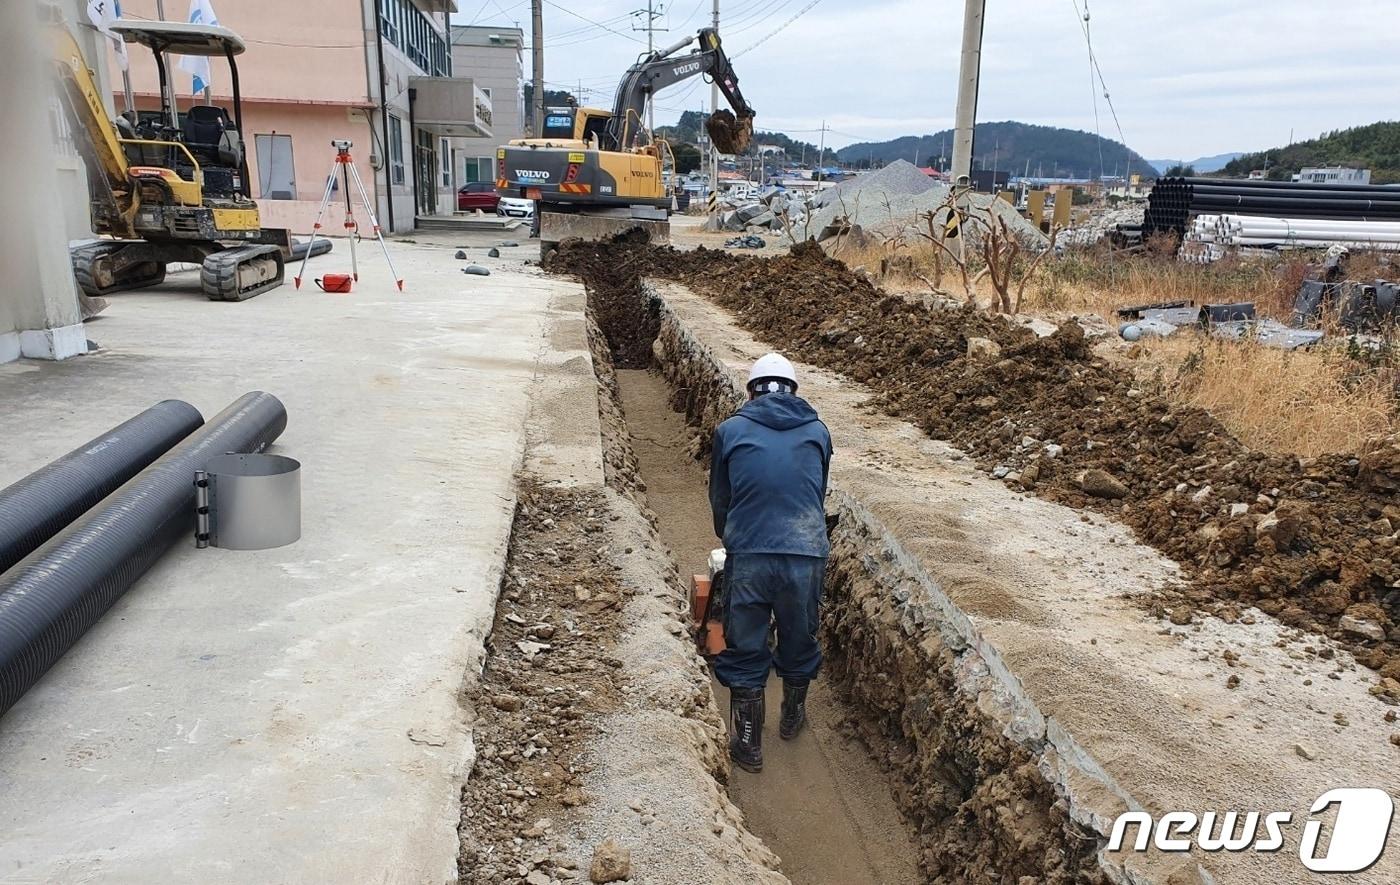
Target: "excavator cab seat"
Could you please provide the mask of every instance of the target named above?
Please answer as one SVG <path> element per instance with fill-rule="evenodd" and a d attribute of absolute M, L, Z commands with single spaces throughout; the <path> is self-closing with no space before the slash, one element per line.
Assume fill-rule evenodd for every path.
<path fill-rule="evenodd" d="M 240 191 L 240 170 L 243 160 L 243 145 L 238 131 L 222 107 L 211 105 L 197 105 L 190 108 L 184 116 L 181 134 L 181 141 L 202 167 L 204 188 L 207 193 L 226 195 Z"/>
<path fill-rule="evenodd" d="M 242 143 L 239 134 L 223 108 L 215 105 L 197 105 L 190 108 L 185 114 L 182 131 L 182 140 L 193 156 L 203 165 L 238 168 L 242 161 Z"/>

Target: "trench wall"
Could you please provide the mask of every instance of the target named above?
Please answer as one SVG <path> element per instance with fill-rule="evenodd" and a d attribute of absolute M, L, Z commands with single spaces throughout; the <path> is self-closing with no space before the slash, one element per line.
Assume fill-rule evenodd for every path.
<path fill-rule="evenodd" d="M 1098 765 L 1025 696 L 1018 681 L 979 636 L 969 620 L 892 533 L 833 477 L 827 516 L 836 516 L 822 619 L 826 674 L 860 714 L 859 733 L 894 774 L 901 809 L 913 819 L 919 834 L 922 867 L 931 881 L 1040 883 L 1159 882 L 1187 883 L 1210 880 L 1195 864 L 1173 869 L 1169 877 L 1125 867 L 1102 851 L 1112 821 L 1106 810 L 1137 806 Z M 706 455 L 712 430 L 744 402 L 742 386 L 704 342 L 694 336 L 657 290 L 649 288 L 648 312 L 658 323 L 652 349 L 656 363 L 674 390 L 674 404 L 700 433 L 696 452 Z"/>

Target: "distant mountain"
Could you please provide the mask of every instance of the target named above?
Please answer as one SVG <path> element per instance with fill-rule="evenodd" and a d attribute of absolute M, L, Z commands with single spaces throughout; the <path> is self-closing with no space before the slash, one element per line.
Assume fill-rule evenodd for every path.
<path fill-rule="evenodd" d="M 1244 155 L 1244 152 L 1229 152 L 1220 154 L 1197 158 L 1193 160 L 1167 159 L 1155 159 L 1147 161 L 1160 173 L 1176 165 L 1190 166 L 1199 174 L 1206 174 L 1220 171 L 1230 162 Z"/>
<path fill-rule="evenodd" d="M 1285 181 L 1304 166 L 1338 165 L 1371 169 L 1373 184 L 1400 183 L 1400 121 L 1390 121 L 1331 132 L 1317 138 L 1262 152 L 1242 155 L 1226 165 L 1222 171 L 1227 176 L 1245 176 L 1252 170 L 1265 168 L 1267 158 L 1268 178 Z"/>
<path fill-rule="evenodd" d="M 1090 178 L 1105 174 L 1124 174 L 1129 170 L 1154 176 L 1157 170 L 1148 160 L 1120 143 L 1082 131 L 1008 121 L 984 123 L 976 125 L 973 168 L 1008 170 L 1014 175 L 1026 173 L 1039 177 Z M 946 130 L 932 135 L 902 137 L 890 141 L 856 143 L 838 150 L 838 160 L 851 165 L 883 164 L 901 158 L 925 166 L 936 164 L 941 153 L 946 164 L 950 161 L 953 143 L 953 131 Z"/>

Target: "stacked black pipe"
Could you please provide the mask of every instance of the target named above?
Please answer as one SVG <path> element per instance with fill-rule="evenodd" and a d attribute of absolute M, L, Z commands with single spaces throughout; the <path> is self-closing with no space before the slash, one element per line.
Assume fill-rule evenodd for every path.
<path fill-rule="evenodd" d="M 230 452 L 257 453 L 277 439 L 286 426 L 288 416 L 280 400 L 268 393 L 252 392 L 239 399 L 0 576 L 0 716 L 12 706 L 179 538 L 193 538 L 195 511 L 194 475 L 213 457 Z"/>
<path fill-rule="evenodd" d="M 1143 224 L 1144 234 L 1149 235 L 1164 231 L 1185 235 L 1190 217 L 1199 214 L 1231 214 L 1291 218 L 1304 218 L 1363 221 L 1400 221 L 1400 188 L 1379 186 L 1233 179 L 1172 177 L 1159 179 L 1151 192 Z"/>

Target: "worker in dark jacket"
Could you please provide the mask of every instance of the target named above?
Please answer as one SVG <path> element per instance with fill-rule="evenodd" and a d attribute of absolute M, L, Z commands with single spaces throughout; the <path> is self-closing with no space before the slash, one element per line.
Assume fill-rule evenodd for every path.
<path fill-rule="evenodd" d="M 730 688 L 730 756 L 742 768 L 756 773 L 762 766 L 761 739 L 764 714 L 764 687 L 772 667 L 783 680 L 784 690 L 779 733 L 785 739 L 794 738 L 805 722 L 807 684 L 816 676 L 822 660 L 817 638 L 819 610 L 826 558 L 830 554 L 823 507 L 832 448 L 829 432 L 809 403 L 796 395 L 797 383 L 792 364 L 779 354 L 766 354 L 752 366 L 747 387 L 750 401 L 716 429 L 713 440 L 709 493 L 715 530 L 726 548 L 724 630 L 727 647 L 715 660 L 718 681 Z M 770 625 L 776 623 L 776 654 L 769 650 Z"/>

